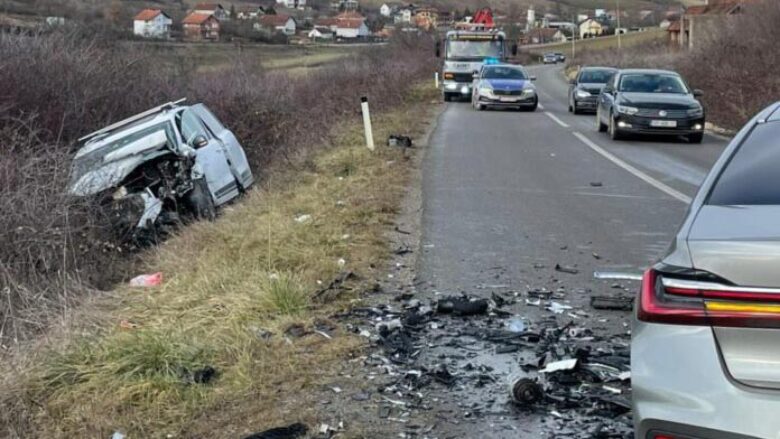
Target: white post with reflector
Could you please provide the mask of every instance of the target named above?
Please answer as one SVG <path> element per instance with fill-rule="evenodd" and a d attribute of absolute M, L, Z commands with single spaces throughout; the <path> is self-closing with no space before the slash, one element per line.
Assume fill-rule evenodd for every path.
<path fill-rule="evenodd" d="M 361 104 L 362 112 L 365 134 L 366 141 L 366 145 L 369 150 L 374 151 L 375 147 L 373 137 L 372 128 L 369 109 L 368 100 L 365 96 L 361 98 Z"/>
<path fill-rule="evenodd" d="M 439 75 L 438 71 L 436 72 L 435 73 L 435 86 L 437 90 L 439 87 Z"/>

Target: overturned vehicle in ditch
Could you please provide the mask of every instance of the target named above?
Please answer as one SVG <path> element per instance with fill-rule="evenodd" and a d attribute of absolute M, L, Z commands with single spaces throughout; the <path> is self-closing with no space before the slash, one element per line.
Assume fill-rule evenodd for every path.
<path fill-rule="evenodd" d="M 147 242 L 163 235 L 170 229 L 190 218 L 199 219 L 214 219 L 218 207 L 234 199 L 252 185 L 254 178 L 244 151 L 234 135 L 203 104 L 183 105 L 184 99 L 165 104 L 116 123 L 79 139 L 80 148 L 74 157 L 68 190 L 71 195 L 79 197 L 92 197 L 108 220 L 115 235 L 121 241 Z"/>

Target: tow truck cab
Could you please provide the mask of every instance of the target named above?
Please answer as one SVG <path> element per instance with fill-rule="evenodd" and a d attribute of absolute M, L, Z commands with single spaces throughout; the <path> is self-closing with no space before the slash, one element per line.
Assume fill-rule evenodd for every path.
<path fill-rule="evenodd" d="M 470 31 L 454 30 L 447 33 L 444 42 L 444 60 L 442 72 L 442 91 L 445 102 L 455 97 L 464 96 L 471 96 L 472 91 L 473 75 L 479 72 L 484 63 L 501 63 L 506 62 L 510 54 L 506 46 L 506 33 L 496 30 L 484 30 Z M 437 44 L 437 56 L 441 55 L 441 45 Z M 516 54 L 517 46 L 513 45 L 511 49 L 512 54 Z"/>

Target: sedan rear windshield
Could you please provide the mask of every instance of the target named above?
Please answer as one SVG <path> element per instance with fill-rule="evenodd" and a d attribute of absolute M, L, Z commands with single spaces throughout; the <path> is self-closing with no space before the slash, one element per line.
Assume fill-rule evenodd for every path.
<path fill-rule="evenodd" d="M 739 205 L 780 205 L 780 148 L 777 143 L 780 136 L 780 122 L 770 122 L 756 127 L 737 150 L 720 174 L 709 196 L 708 204 L 724 206 Z"/>
<path fill-rule="evenodd" d="M 483 78 L 488 79 L 512 79 L 521 80 L 528 79 L 524 72 L 520 69 L 515 67 L 489 67 L 491 68 L 486 68 L 483 74 Z"/>
<path fill-rule="evenodd" d="M 648 73 L 646 74 L 629 74 L 623 75 L 620 79 L 619 91 L 624 92 L 651 93 L 664 93 L 687 94 L 687 88 L 678 75 L 666 74 L 656 74 Z"/>
<path fill-rule="evenodd" d="M 611 70 L 586 70 L 581 73 L 579 79 L 579 83 L 591 83 L 604 84 L 608 82 L 613 76 L 615 72 Z"/>

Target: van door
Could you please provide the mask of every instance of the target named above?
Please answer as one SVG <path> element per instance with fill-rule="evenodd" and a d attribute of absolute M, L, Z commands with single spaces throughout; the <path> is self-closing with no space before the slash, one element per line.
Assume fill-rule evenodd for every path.
<path fill-rule="evenodd" d="M 196 112 L 213 135 L 218 138 L 225 150 L 231 170 L 236 179 L 244 189 L 248 188 L 253 182 L 253 175 L 244 151 L 234 134 L 221 123 L 206 106 L 202 104 L 198 104 L 191 107 Z"/>
<path fill-rule="evenodd" d="M 190 146 L 197 135 L 202 135 L 208 139 L 208 144 L 197 149 L 196 163 L 202 168 L 206 178 L 207 184 L 216 205 L 222 205 L 239 194 L 237 183 L 229 166 L 227 157 L 221 142 L 210 133 L 196 113 L 190 107 L 180 114 L 180 127 L 183 140 Z"/>

